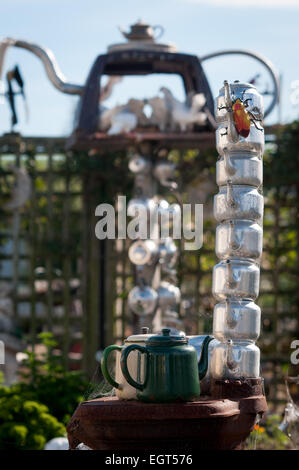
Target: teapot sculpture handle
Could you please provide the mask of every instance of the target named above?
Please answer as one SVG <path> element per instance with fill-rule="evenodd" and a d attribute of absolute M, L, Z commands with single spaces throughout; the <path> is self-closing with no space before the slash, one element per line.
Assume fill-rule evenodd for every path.
<path fill-rule="evenodd" d="M 133 387 L 137 389 L 142 391 L 144 389 L 147 378 L 147 372 L 146 375 L 145 380 L 143 384 L 136 382 L 131 376 L 128 369 L 128 365 L 127 362 L 129 354 L 134 350 L 137 350 L 147 355 L 145 356 L 148 357 L 148 353 L 146 348 L 140 345 L 136 344 L 133 344 L 126 347 L 122 350 L 120 362 L 121 368 L 123 375 L 128 383 Z M 146 372 L 148 369 L 146 364 L 146 366 Z"/>
<path fill-rule="evenodd" d="M 164 33 L 164 28 L 160 25 L 156 25 L 152 27 L 154 28 L 153 29 L 155 33 L 155 40 L 159 39 Z M 158 31 L 158 33 L 155 32 Z"/>
<path fill-rule="evenodd" d="M 115 350 L 121 352 L 123 348 L 122 346 L 116 345 L 113 345 L 109 346 L 104 350 L 103 355 L 101 359 L 101 369 L 104 377 L 114 388 L 119 389 L 121 388 L 121 385 L 116 382 L 111 376 L 108 369 L 107 363 L 109 354 L 113 351 Z"/>

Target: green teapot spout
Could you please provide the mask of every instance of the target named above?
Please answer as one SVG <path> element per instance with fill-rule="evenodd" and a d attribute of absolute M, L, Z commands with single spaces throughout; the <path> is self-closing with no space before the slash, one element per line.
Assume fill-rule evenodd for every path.
<path fill-rule="evenodd" d="M 198 367 L 199 379 L 201 380 L 206 375 L 208 367 L 208 348 L 209 344 L 214 338 L 211 336 L 206 336 L 206 337 L 203 342 L 202 347 L 200 359 L 198 363 Z"/>

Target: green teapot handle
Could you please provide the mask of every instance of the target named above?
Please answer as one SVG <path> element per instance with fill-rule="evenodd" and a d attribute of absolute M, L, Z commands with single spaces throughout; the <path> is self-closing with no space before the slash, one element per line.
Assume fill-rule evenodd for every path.
<path fill-rule="evenodd" d="M 122 350 L 120 362 L 121 368 L 123 375 L 129 384 L 133 387 L 142 391 L 144 389 L 146 381 L 146 377 L 145 382 L 142 384 L 135 381 L 131 376 L 129 372 L 127 362 L 129 354 L 134 350 L 137 350 L 148 355 L 148 352 L 146 348 L 140 345 L 136 344 L 133 344 L 126 347 Z"/>
<path fill-rule="evenodd" d="M 206 375 L 208 368 L 208 349 L 209 343 L 215 338 L 212 336 L 207 335 L 204 340 L 202 346 L 201 355 L 198 364 L 199 379 L 201 380 Z"/>
<path fill-rule="evenodd" d="M 122 352 L 123 347 L 118 345 L 112 345 L 110 346 L 109 346 L 104 350 L 103 355 L 101 359 L 101 368 L 104 378 L 115 388 L 119 390 L 121 386 L 112 378 L 109 372 L 107 364 L 109 354 L 114 350 Z"/>

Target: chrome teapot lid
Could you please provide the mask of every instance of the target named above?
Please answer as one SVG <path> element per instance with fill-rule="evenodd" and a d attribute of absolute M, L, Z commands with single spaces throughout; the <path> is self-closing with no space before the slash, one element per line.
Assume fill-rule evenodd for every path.
<path fill-rule="evenodd" d="M 149 328 L 147 327 L 142 327 L 141 329 L 141 333 L 139 334 L 135 334 L 128 336 L 126 340 L 125 339 L 125 343 L 133 343 L 140 342 L 140 341 L 144 342 L 153 335 L 153 333 L 149 333 Z"/>

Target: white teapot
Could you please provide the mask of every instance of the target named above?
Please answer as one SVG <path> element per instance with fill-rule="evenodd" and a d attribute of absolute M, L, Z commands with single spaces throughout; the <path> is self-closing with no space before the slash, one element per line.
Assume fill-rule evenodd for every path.
<path fill-rule="evenodd" d="M 123 376 L 120 365 L 120 353 L 122 352 L 123 348 L 131 344 L 135 344 L 144 346 L 147 339 L 153 335 L 148 333 L 149 328 L 143 327 L 140 334 L 129 336 L 124 342 L 124 346 L 114 345 L 108 346 L 104 351 L 101 360 L 101 368 L 103 375 L 108 382 L 114 387 L 115 393 L 118 398 L 127 400 L 136 399 L 136 389 L 129 385 L 125 378 Z M 144 355 L 137 351 L 133 351 L 128 358 L 128 367 L 131 375 L 134 380 L 140 383 L 144 383 Z M 108 357 L 112 351 L 117 351 L 115 366 L 115 380 L 111 375 L 108 369 Z"/>

